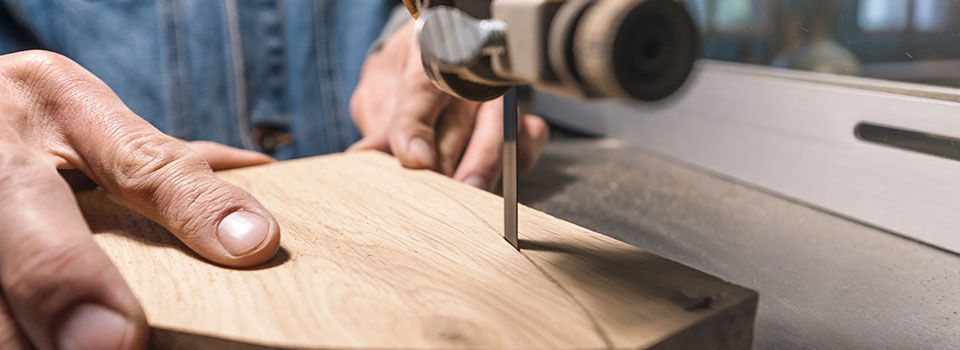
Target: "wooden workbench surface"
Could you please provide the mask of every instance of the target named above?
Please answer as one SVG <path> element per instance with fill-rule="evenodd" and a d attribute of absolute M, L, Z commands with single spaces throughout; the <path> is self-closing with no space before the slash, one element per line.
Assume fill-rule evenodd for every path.
<path fill-rule="evenodd" d="M 263 346 L 293 348 L 653 348 L 749 348 L 757 300 L 755 293 L 534 210 L 521 206 L 519 215 L 520 253 L 502 239 L 502 199 L 430 172 L 402 170 L 393 158 L 375 152 L 313 158 L 221 173 L 222 178 L 251 192 L 275 215 L 282 229 L 282 251 L 271 263 L 258 269 L 236 270 L 216 266 L 199 259 L 162 228 L 118 204 L 102 191 L 82 193 L 77 197 L 98 242 L 116 264 L 143 305 L 154 331 L 151 341 L 155 347 L 217 346 Z"/>

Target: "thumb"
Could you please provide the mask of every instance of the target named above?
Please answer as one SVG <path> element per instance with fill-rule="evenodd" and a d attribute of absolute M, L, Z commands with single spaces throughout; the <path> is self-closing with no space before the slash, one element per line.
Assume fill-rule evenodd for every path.
<path fill-rule="evenodd" d="M 80 168 L 122 203 L 164 226 L 195 252 L 214 262 L 230 266 L 251 266 L 265 262 L 272 258 L 279 249 L 279 226 L 271 214 L 247 192 L 218 178 L 204 159 L 181 142 L 161 133 L 144 122 L 136 120 L 122 127 L 129 128 L 124 134 L 130 136 L 113 139 L 100 139 L 103 144 L 80 144 L 76 146 L 85 161 Z"/>
<path fill-rule="evenodd" d="M 428 81 L 418 85 L 423 86 L 419 91 L 412 92 L 408 90 L 404 93 L 397 111 L 397 116 L 392 120 L 388 137 L 391 152 L 406 168 L 421 169 L 435 169 L 437 165 L 437 158 L 435 128 L 438 119 L 443 111 L 453 99 L 434 88 Z"/>
<path fill-rule="evenodd" d="M 45 73 L 62 76 L 38 88 L 54 96 L 40 95 L 36 103 L 51 103 L 50 107 L 36 113 L 37 121 L 52 123 L 55 134 L 52 138 L 58 141 L 56 156 L 83 172 L 122 203 L 155 221 L 177 236 L 183 243 L 202 256 L 214 262 L 231 266 L 250 266 L 269 261 L 279 249 L 279 226 L 271 214 L 250 194 L 218 178 L 204 159 L 179 140 L 164 134 L 132 112 L 106 84 L 75 63 L 69 62 L 64 70 L 52 70 Z M 69 59 L 57 59 L 58 66 Z"/>

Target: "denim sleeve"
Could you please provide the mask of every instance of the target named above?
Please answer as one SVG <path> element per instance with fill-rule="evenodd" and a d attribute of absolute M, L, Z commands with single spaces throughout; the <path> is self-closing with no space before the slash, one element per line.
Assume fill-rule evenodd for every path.
<path fill-rule="evenodd" d="M 33 47 L 40 47 L 66 55 L 105 81 L 133 111 L 166 133 L 184 139 L 204 139 L 241 147 L 262 125 L 278 125 L 295 136 L 290 144 L 274 156 L 282 159 L 340 151 L 360 137 L 349 116 L 349 99 L 355 87 L 370 46 L 378 36 L 397 0 L 274 0 L 248 1 L 168 0 L 104 1 L 82 0 L 0 0 L 0 52 L 11 52 Z M 225 5 L 237 4 L 234 17 Z"/>
<path fill-rule="evenodd" d="M 0 55 L 38 47 L 36 40 L 27 30 L 20 25 L 18 20 L 14 16 L 7 4 L 0 2 Z"/>
<path fill-rule="evenodd" d="M 350 120 L 349 111 L 346 107 L 349 103 L 349 99 L 357 85 L 364 61 L 371 45 L 380 34 L 390 14 L 391 10 L 398 1 L 380 0 L 342 0 L 338 2 L 335 21 L 337 36 L 336 45 L 338 52 L 337 58 L 339 91 L 339 105 L 343 107 L 340 113 L 345 120 L 344 124 L 348 125 L 350 142 L 343 144 L 343 148 L 359 138 L 360 134 Z"/>

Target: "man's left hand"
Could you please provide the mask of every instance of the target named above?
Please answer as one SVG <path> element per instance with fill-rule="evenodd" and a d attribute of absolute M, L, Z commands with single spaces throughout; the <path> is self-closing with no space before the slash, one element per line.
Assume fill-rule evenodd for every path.
<path fill-rule="evenodd" d="M 381 49 L 370 55 L 364 65 L 359 84 L 351 100 L 351 115 L 364 137 L 347 151 L 375 149 L 394 154 L 406 168 L 432 169 L 457 180 L 487 190 L 494 190 L 499 183 L 501 172 L 501 152 L 503 141 L 503 99 L 481 103 L 453 98 L 432 85 L 422 66 L 419 47 L 411 21 L 386 41 Z M 521 173 L 531 170 L 542 153 L 548 138 L 549 130 L 543 119 L 532 115 L 526 115 L 521 118 L 518 137 L 518 168 Z"/>

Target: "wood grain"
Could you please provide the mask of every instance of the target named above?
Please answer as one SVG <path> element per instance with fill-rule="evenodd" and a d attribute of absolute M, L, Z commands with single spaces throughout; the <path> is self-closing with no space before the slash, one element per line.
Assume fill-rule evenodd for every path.
<path fill-rule="evenodd" d="M 501 198 L 425 171 L 402 170 L 394 159 L 376 152 L 320 157 L 220 173 L 221 177 L 253 193 L 276 217 L 282 228 L 282 251 L 269 265 L 256 269 L 236 270 L 215 266 L 199 259 L 162 228 L 118 204 L 100 190 L 77 195 L 98 243 L 114 261 L 142 303 L 154 332 L 151 342 L 155 347 L 183 347 L 382 348 L 685 348 L 747 348 L 751 345 L 756 302 L 755 293 L 526 207 L 520 208 L 521 253 L 501 238 Z"/>

